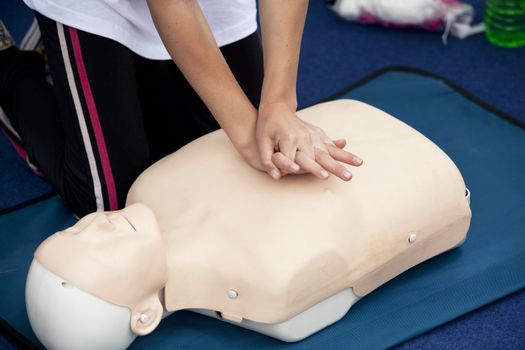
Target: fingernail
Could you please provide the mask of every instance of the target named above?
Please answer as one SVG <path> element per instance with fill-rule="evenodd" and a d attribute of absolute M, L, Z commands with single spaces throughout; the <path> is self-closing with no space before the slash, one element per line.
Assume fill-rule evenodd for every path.
<path fill-rule="evenodd" d="M 351 174 L 348 170 L 344 170 L 342 174 L 344 178 L 348 180 L 349 179 L 350 179 L 352 175 Z"/>
<path fill-rule="evenodd" d="M 298 171 L 300 170 L 300 166 L 299 165 L 294 163 L 291 167 L 293 171 Z"/>
<path fill-rule="evenodd" d="M 329 175 L 327 171 L 326 170 L 322 170 L 320 173 L 320 176 L 324 179 L 326 179 Z"/>
<path fill-rule="evenodd" d="M 364 161 L 360 158 L 356 156 L 354 156 L 354 159 L 357 163 L 362 164 L 363 162 Z"/>
<path fill-rule="evenodd" d="M 278 179 L 279 177 L 279 171 L 276 169 L 272 169 L 270 172 L 271 177 L 275 179 Z"/>

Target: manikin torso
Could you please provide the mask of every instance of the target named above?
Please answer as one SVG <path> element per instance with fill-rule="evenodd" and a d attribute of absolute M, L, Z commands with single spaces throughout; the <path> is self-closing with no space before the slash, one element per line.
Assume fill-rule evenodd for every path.
<path fill-rule="evenodd" d="M 353 180 L 344 182 L 333 176 L 325 182 L 310 176 L 289 176 L 276 182 L 263 173 L 254 171 L 235 152 L 223 133 L 213 133 L 193 143 L 173 156 L 160 161 L 142 174 L 129 192 L 127 204 L 142 202 L 154 211 L 166 243 L 169 277 L 166 292 L 166 307 L 171 310 L 193 307 L 222 311 L 223 315 L 268 323 L 281 322 L 346 287 L 353 287 L 356 294 L 362 296 L 384 282 L 382 277 L 372 281 L 364 277 L 408 249 L 408 237 L 415 233 L 422 242 L 434 233 L 441 223 L 458 224 L 459 230 L 465 232 L 469 222 L 468 204 L 464 197 L 465 186 L 458 171 L 448 157 L 424 136 L 383 112 L 359 102 L 338 101 L 312 107 L 301 112 L 301 117 L 319 126 L 334 138 L 347 138 L 351 151 L 366 159 L 362 168 L 353 168 Z M 462 213 L 454 221 L 443 218 L 453 213 Z M 240 296 L 234 299 L 228 297 L 228 290 L 235 290 Z M 186 283 L 188 272 L 192 275 L 192 283 Z M 456 238 L 458 243 L 464 236 L 460 233 Z"/>
<path fill-rule="evenodd" d="M 468 229 L 470 214 L 463 179 L 454 164 L 437 146 L 413 129 L 385 113 L 363 103 L 342 100 L 318 105 L 299 112 L 300 117 L 320 127 L 333 138 L 347 138 L 350 151 L 365 159 L 362 167 L 352 169 L 353 179 L 347 183 L 333 176 L 324 182 L 309 175 L 289 176 L 277 181 L 251 168 L 236 152 L 222 130 L 207 135 L 153 165 L 138 178 L 128 194 L 127 206 L 141 202 L 153 211 L 161 235 L 167 262 L 164 304 L 167 311 L 192 308 L 219 311 L 224 318 L 237 322 L 244 320 L 266 324 L 284 322 L 344 290 L 351 290 L 356 297 L 363 296 L 405 270 L 462 242 Z M 72 269 L 65 271 L 59 260 L 50 261 L 45 242 L 35 256 L 41 266 L 82 289 L 113 303 L 133 308 L 130 303 L 119 302 L 117 294 L 101 292 Z M 136 215 L 132 220 L 140 221 L 141 215 Z"/>

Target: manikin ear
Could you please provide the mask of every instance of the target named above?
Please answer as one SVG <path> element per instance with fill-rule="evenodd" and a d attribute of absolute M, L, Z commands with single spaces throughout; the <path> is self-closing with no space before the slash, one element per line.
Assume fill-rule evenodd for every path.
<path fill-rule="evenodd" d="M 132 309 L 131 321 L 130 326 L 133 333 L 139 336 L 147 335 L 153 331 L 157 327 L 161 320 L 163 315 L 163 307 L 159 300 L 158 296 L 155 295 L 146 302 L 142 303 L 133 310 Z"/>

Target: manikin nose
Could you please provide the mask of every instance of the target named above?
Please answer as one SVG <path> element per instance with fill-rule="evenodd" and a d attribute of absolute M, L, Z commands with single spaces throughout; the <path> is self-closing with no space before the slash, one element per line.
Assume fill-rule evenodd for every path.
<path fill-rule="evenodd" d="M 135 227 L 127 217 L 122 214 L 118 213 L 111 213 L 107 215 L 106 216 L 108 222 L 118 229 L 120 228 L 125 229 L 130 229 L 130 228 L 136 231 Z"/>

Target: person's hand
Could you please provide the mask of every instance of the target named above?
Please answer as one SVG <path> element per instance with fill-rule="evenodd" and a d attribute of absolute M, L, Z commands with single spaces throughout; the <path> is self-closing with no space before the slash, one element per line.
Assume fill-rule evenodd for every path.
<path fill-rule="evenodd" d="M 300 173 L 310 173 L 321 179 L 327 179 L 331 173 L 346 181 L 350 180 L 352 176 L 350 171 L 339 162 L 354 166 L 360 166 L 363 161 L 355 155 L 344 150 L 346 143 L 344 139 L 332 141 L 323 130 L 300 119 L 291 106 L 285 103 L 275 103 L 260 105 L 256 127 L 256 140 L 259 151 L 260 163 L 261 168 L 275 179 L 287 174 Z"/>
<path fill-rule="evenodd" d="M 239 147 L 236 147 L 237 150 L 246 162 L 253 168 L 263 172 L 267 172 L 261 161 L 259 149 L 253 136 L 251 141 Z"/>

